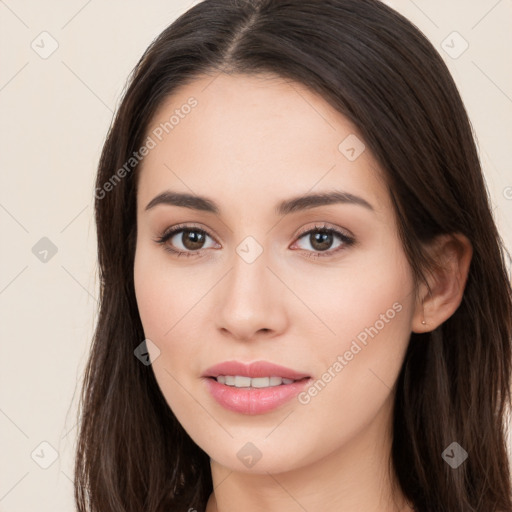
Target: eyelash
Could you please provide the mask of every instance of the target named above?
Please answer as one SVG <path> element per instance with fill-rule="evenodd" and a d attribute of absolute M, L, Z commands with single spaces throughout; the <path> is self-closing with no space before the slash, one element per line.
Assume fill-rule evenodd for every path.
<path fill-rule="evenodd" d="M 304 251 L 308 253 L 305 257 L 312 258 L 330 257 L 347 248 L 355 244 L 355 239 L 335 229 L 330 227 L 326 224 L 321 224 L 302 232 L 297 235 L 298 240 L 312 233 L 319 232 L 326 232 L 329 234 L 333 234 L 339 237 L 343 243 L 341 246 L 334 250 L 322 251 Z M 198 255 L 200 250 L 195 252 L 191 251 L 179 251 L 168 246 L 166 242 L 178 233 L 188 230 L 192 232 L 200 233 L 208 236 L 213 239 L 213 238 L 207 231 L 192 225 L 183 224 L 175 226 L 171 229 L 166 231 L 160 236 L 154 240 L 157 243 L 163 245 L 164 250 L 178 257 L 182 256 L 191 257 Z"/>

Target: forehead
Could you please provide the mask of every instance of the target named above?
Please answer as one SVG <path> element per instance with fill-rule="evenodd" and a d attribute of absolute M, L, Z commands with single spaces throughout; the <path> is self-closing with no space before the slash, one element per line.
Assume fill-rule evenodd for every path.
<path fill-rule="evenodd" d="M 143 207 L 157 194 L 170 188 L 202 195 L 221 194 L 239 202 L 239 207 L 251 200 L 259 203 L 260 209 L 271 197 L 282 198 L 317 190 L 337 189 L 363 196 L 374 204 L 383 203 L 385 192 L 377 165 L 354 125 L 321 97 L 301 84 L 271 75 L 230 75 L 222 74 L 203 76 L 180 88 L 165 100 L 149 124 L 146 135 L 153 140 L 154 146 L 144 158 L 140 168 L 138 195 Z"/>

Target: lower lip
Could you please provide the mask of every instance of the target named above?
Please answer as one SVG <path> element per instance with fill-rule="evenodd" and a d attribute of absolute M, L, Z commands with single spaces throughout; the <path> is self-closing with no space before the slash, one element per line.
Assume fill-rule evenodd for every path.
<path fill-rule="evenodd" d="M 308 385 L 311 380 L 310 378 L 297 381 L 293 383 L 265 388 L 239 388 L 218 383 L 214 378 L 205 378 L 208 390 L 213 397 L 220 405 L 229 410 L 239 413 L 250 415 L 262 414 L 277 408 L 290 400 L 298 394 Z"/>

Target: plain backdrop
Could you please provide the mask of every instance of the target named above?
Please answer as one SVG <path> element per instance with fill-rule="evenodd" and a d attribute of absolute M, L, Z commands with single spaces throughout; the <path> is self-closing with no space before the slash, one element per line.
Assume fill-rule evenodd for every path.
<path fill-rule="evenodd" d="M 192 5 L 191 1 L 173 0 L 144 2 L 131 0 L 93 0 L 43 1 L 0 0 L 0 136 L 1 152 L 0 221 L 2 241 L 0 256 L 0 309 L 1 313 L 0 404 L 1 455 L 0 460 L 0 512 L 49 512 L 74 510 L 72 479 L 76 430 L 76 403 L 97 314 L 96 239 L 93 218 L 94 177 L 100 151 L 128 74 L 150 42 L 169 24 Z M 512 45 L 512 0 L 395 0 L 388 3 L 416 24 L 436 46 L 451 70 L 472 121 L 498 226 L 509 251 L 512 246 L 512 175 L 510 154 L 512 138 L 512 73 L 510 57 Z"/>

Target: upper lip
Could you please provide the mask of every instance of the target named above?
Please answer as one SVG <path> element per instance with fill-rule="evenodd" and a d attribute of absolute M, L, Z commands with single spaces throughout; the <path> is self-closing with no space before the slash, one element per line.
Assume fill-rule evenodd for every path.
<path fill-rule="evenodd" d="M 202 377 L 218 377 L 219 375 L 240 376 L 244 376 L 253 378 L 262 377 L 269 377 L 273 376 L 295 380 L 299 380 L 310 376 L 286 367 L 265 361 L 257 361 L 247 364 L 237 361 L 227 361 L 214 365 L 203 372 Z"/>

